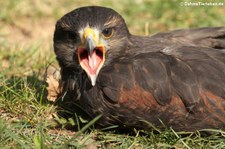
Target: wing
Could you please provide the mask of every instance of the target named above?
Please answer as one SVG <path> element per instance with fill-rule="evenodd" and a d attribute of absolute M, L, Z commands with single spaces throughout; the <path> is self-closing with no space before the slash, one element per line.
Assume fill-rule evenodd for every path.
<path fill-rule="evenodd" d="M 122 55 L 119 59 L 114 60 L 111 65 L 103 69 L 99 77 L 99 87 L 104 95 L 104 99 L 118 106 L 117 112 L 122 115 L 120 121 L 122 121 L 129 126 L 130 125 L 134 125 L 137 127 L 144 124 L 137 123 L 136 117 L 146 120 L 156 125 L 160 125 L 160 121 L 161 121 L 168 126 L 172 126 L 177 130 L 193 130 L 205 128 L 218 128 L 225 129 L 225 52 L 221 50 L 201 47 L 179 46 L 181 47 L 171 47 L 157 52 L 141 53 L 129 58 L 127 55 L 125 59 Z M 108 110 L 115 107 L 107 106 Z"/>
<path fill-rule="evenodd" d="M 180 43 L 183 45 L 188 45 L 200 47 L 199 46 L 205 47 L 209 47 L 219 49 L 225 49 L 225 27 L 204 27 L 206 28 L 187 29 L 183 29 L 177 30 L 161 33 L 156 34 L 151 37 L 153 38 L 166 39 L 174 43 Z"/>

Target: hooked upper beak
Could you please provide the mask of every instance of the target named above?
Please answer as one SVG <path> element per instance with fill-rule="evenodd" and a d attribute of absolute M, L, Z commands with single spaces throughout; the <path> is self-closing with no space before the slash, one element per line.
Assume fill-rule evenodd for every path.
<path fill-rule="evenodd" d="M 85 43 L 85 49 L 88 50 L 90 56 L 92 56 L 92 53 L 94 49 L 95 49 L 97 45 L 92 36 L 93 35 L 88 34 L 90 35 L 87 35 Z"/>
<path fill-rule="evenodd" d="M 93 87 L 96 83 L 96 79 L 97 81 L 98 74 L 103 65 L 105 61 L 105 46 L 100 43 L 99 40 L 99 35 L 91 28 L 86 28 L 82 36 L 82 45 L 77 49 L 78 53 L 78 59 L 80 64 L 82 68 L 86 73 L 91 82 L 91 83 Z"/>

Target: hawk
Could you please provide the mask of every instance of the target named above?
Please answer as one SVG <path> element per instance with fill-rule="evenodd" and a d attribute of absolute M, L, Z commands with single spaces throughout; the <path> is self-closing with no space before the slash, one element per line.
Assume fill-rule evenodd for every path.
<path fill-rule="evenodd" d="M 66 14 L 56 22 L 54 36 L 54 49 L 56 57 L 61 69 L 61 84 L 63 94 L 67 94 L 89 114 L 93 118 L 101 114 L 102 116 L 97 123 L 104 127 L 114 125 L 131 128 L 144 129 L 150 129 L 150 124 L 163 130 L 164 126 L 171 127 L 177 131 L 192 131 L 210 128 L 225 130 L 225 27 L 213 27 L 170 31 L 156 34 L 151 36 L 135 36 L 130 33 L 122 16 L 112 9 L 98 6 L 89 6 L 76 9 Z"/>

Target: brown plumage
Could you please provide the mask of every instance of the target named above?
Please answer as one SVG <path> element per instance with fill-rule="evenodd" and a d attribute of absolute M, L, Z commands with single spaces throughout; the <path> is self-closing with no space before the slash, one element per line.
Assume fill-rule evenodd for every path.
<path fill-rule="evenodd" d="M 54 48 L 61 70 L 63 94 L 69 94 L 72 101 L 77 102 L 92 118 L 102 113 L 102 118 L 97 122 L 102 126 L 118 125 L 132 128 L 149 129 L 147 121 L 157 127 L 162 129 L 162 123 L 167 126 L 179 131 L 192 131 L 201 129 L 212 128 L 225 130 L 225 27 L 219 27 L 203 28 L 184 30 L 177 30 L 158 34 L 148 37 L 135 36 L 130 34 L 122 17 L 112 9 L 94 6 L 96 7 L 83 7 L 75 10 L 65 15 L 57 22 L 54 37 Z"/>

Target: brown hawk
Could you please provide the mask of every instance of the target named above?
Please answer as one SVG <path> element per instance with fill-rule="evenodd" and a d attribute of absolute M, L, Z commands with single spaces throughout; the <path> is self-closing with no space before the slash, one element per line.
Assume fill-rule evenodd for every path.
<path fill-rule="evenodd" d="M 184 30 L 178 30 L 156 34 L 152 36 L 137 36 L 130 34 L 124 19 L 116 12 L 109 8 L 94 6 L 77 8 L 70 12 L 57 21 L 54 36 L 54 48 L 58 62 L 61 68 L 61 78 L 63 94 L 69 94 L 71 98 L 76 99 L 76 102 L 93 118 L 102 113 L 101 119 L 97 122 L 102 126 L 118 125 L 122 127 L 125 126 L 131 128 L 148 129 L 150 124 L 160 128 L 164 125 L 178 131 L 192 131 L 202 129 L 212 128 L 225 130 L 225 27 L 219 27 L 203 28 Z"/>

